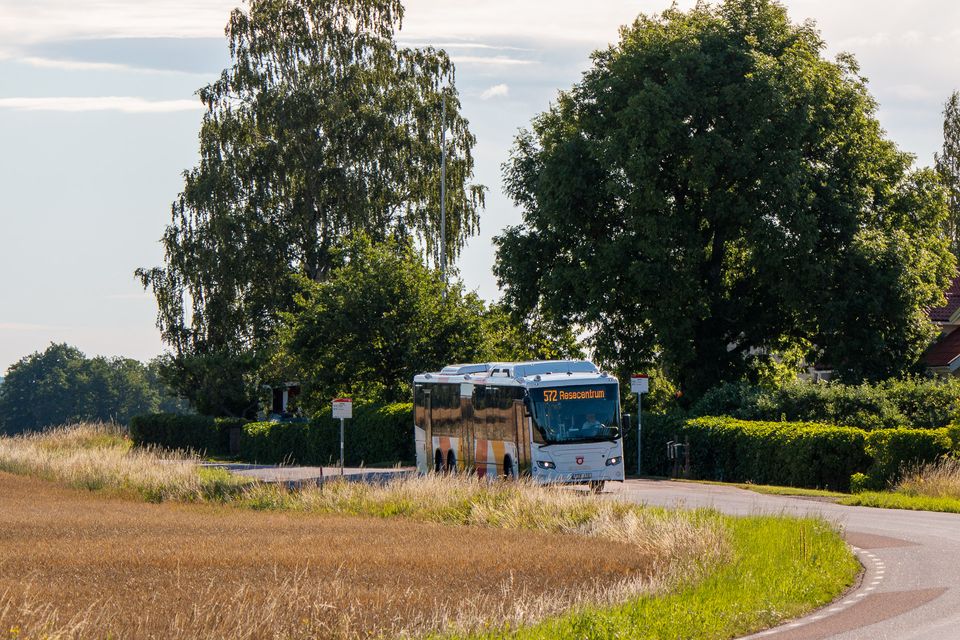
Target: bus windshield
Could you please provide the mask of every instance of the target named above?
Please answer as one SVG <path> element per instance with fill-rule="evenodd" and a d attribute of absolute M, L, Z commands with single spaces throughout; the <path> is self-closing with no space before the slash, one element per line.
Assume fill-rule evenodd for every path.
<path fill-rule="evenodd" d="M 618 400 L 615 385 L 569 386 L 529 390 L 533 422 L 546 444 L 558 444 L 614 440 L 620 437 L 619 428 Z"/>

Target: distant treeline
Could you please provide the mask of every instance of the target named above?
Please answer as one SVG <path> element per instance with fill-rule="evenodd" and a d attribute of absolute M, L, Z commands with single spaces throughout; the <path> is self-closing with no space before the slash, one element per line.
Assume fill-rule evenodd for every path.
<path fill-rule="evenodd" d="M 125 424 L 135 415 L 160 411 L 178 413 L 187 411 L 187 404 L 172 396 L 159 377 L 159 361 L 155 360 L 145 364 L 133 359 L 96 357 L 88 358 L 79 350 L 66 344 L 51 344 L 46 350 L 26 356 L 9 368 L 0 387 L 0 433 L 11 434 L 42 429 L 49 426 L 85 421 L 114 421 Z"/>

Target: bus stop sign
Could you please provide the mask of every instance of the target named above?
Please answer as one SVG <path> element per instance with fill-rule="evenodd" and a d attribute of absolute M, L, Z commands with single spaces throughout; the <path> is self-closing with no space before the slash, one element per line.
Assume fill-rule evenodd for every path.
<path fill-rule="evenodd" d="M 338 398 L 333 400 L 332 405 L 332 417 L 335 419 L 352 419 L 352 399 L 348 398 Z"/>
<path fill-rule="evenodd" d="M 639 394 L 646 393 L 649 391 L 649 379 L 647 375 L 637 374 L 631 376 L 631 392 Z"/>

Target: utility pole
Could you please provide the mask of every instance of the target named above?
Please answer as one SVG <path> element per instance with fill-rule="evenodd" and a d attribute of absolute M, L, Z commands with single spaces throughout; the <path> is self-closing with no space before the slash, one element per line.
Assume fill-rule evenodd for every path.
<path fill-rule="evenodd" d="M 442 94 L 442 120 L 441 143 L 441 235 L 440 243 L 441 245 L 441 277 L 443 285 L 442 295 L 445 300 L 446 296 L 446 287 L 447 283 L 446 268 L 446 242 L 445 219 L 445 184 L 446 150 L 445 146 L 446 128 L 445 120 L 446 112 L 446 94 Z"/>

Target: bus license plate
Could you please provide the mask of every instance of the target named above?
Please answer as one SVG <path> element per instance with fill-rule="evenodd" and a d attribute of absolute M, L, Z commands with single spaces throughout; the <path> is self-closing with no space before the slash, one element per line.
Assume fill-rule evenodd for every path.
<path fill-rule="evenodd" d="M 592 474 L 588 472 L 584 473 L 573 473 L 571 477 L 572 480 L 588 480 L 592 478 Z"/>

